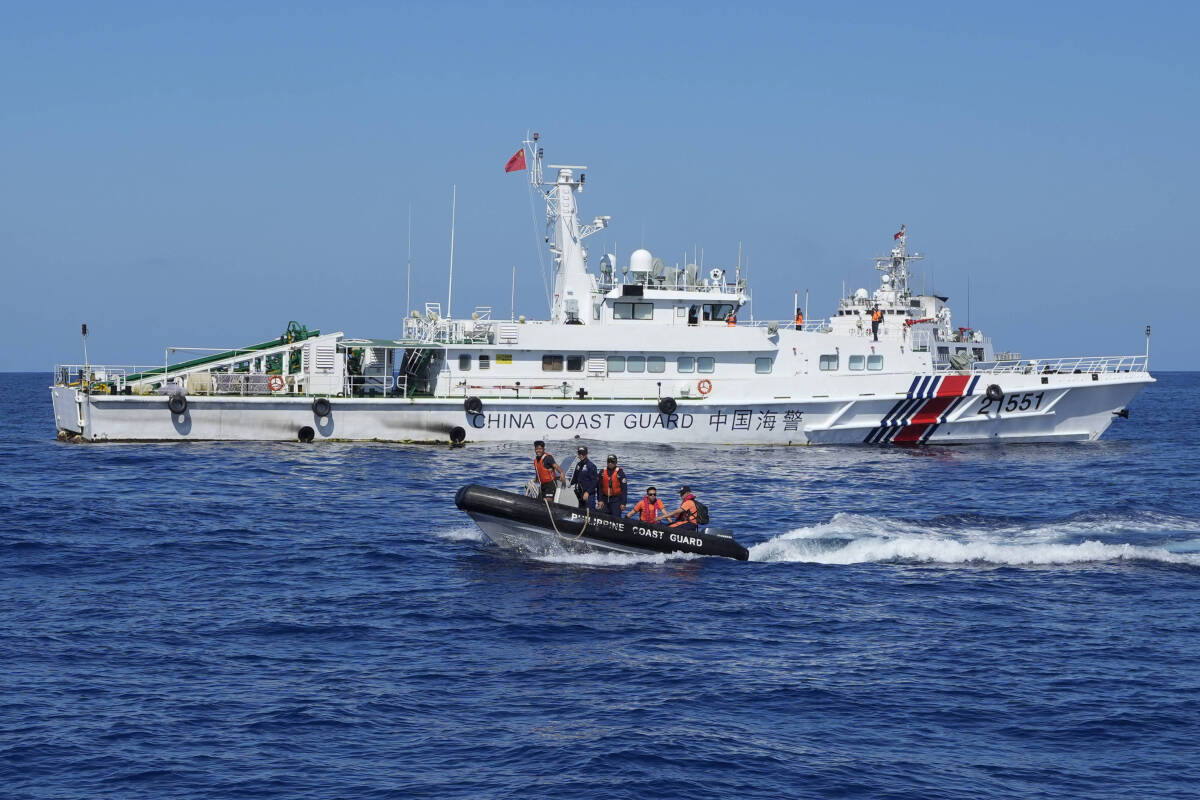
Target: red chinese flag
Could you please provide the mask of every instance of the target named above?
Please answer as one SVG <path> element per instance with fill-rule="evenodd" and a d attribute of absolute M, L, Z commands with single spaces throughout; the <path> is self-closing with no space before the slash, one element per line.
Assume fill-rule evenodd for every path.
<path fill-rule="evenodd" d="M 505 172 L 521 171 L 526 169 L 526 162 L 524 148 L 516 152 L 507 162 L 505 166 Z"/>
<path fill-rule="evenodd" d="M 902 229 L 901 231 L 894 234 L 894 240 L 898 240 L 899 239 L 903 236 L 904 232 Z"/>

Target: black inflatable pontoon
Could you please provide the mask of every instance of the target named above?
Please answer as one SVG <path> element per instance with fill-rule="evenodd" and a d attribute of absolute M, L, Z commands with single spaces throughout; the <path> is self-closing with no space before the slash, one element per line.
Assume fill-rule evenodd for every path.
<path fill-rule="evenodd" d="M 456 506 L 470 515 L 488 539 L 501 546 L 535 554 L 545 554 L 562 551 L 579 552 L 604 551 L 634 553 L 666 553 L 681 552 L 748 560 L 748 552 L 729 532 L 709 527 L 696 531 L 687 531 L 627 518 L 618 518 L 582 507 L 574 507 L 477 485 L 468 485 L 459 489 L 455 498 Z"/>

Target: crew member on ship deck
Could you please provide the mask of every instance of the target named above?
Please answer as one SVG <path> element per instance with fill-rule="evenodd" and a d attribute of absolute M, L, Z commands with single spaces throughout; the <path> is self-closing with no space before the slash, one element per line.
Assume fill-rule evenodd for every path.
<path fill-rule="evenodd" d="M 803 321 L 804 317 L 801 309 L 797 308 L 795 314 L 795 330 L 799 331 L 803 329 Z"/>

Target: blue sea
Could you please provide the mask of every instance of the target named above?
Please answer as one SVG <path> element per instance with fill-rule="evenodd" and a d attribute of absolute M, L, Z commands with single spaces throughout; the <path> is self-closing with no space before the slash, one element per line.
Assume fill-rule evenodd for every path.
<path fill-rule="evenodd" d="M 516 489 L 531 474 L 530 446 L 413 447 L 378 444 L 73 444 L 56 442 L 46 374 L 0 374 L 0 796 L 7 798 L 1178 798 L 1200 796 L 1200 373 L 1162 373 L 1098 443 L 900 449 L 616 447 L 634 487 L 692 485 L 719 526 L 732 528 L 751 551 L 750 563 L 715 558 L 595 556 L 525 559 L 488 545 L 452 499 L 464 482 Z M 567 458 L 576 442 L 550 439 L 549 452 Z M 591 442 L 594 457 L 615 448 Z"/>

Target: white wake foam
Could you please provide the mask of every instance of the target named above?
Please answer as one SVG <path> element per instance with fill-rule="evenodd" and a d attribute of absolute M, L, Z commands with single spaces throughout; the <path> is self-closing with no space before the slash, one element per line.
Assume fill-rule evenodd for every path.
<path fill-rule="evenodd" d="M 1137 560 L 1200 566 L 1200 554 L 1188 545 L 1198 531 L 1195 521 L 1169 517 L 1158 519 L 1119 518 L 1079 519 L 1034 526 L 1006 525 L 986 526 L 979 523 L 956 525 L 925 525 L 911 521 L 837 513 L 828 523 L 792 530 L 749 548 L 751 561 L 784 562 L 806 562 L 837 565 L 895 561 L 955 564 L 980 563 L 1003 565 L 1050 565 Z M 1102 541 L 1098 537 L 1152 534 L 1162 532 L 1187 532 L 1188 542 L 1154 544 Z"/>
<path fill-rule="evenodd" d="M 460 541 L 483 542 L 487 541 L 480 530 L 476 527 L 472 525 L 470 526 L 462 526 L 447 530 L 435 531 L 435 535 L 442 539 L 449 541 Z"/>
<path fill-rule="evenodd" d="M 533 557 L 540 562 L 593 567 L 619 567 L 646 564 L 660 565 L 670 562 L 691 560 L 705 557 L 699 555 L 679 552 L 667 554 L 661 553 L 632 554 L 606 551 L 598 551 L 589 553 L 571 553 L 567 552 L 546 554 Z"/>

